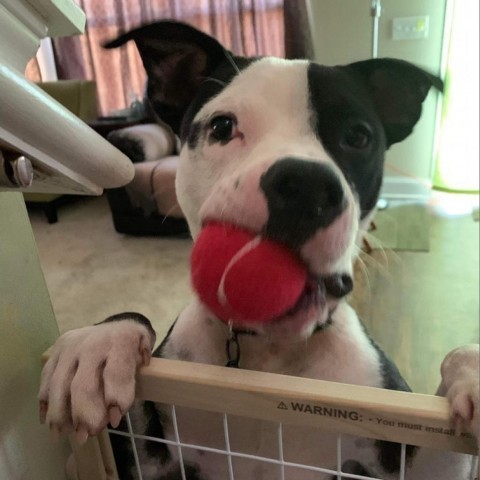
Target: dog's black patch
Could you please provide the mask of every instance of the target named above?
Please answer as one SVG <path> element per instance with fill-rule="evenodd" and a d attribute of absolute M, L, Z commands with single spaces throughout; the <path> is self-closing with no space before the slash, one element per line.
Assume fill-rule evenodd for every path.
<path fill-rule="evenodd" d="M 400 391 L 411 392 L 412 390 L 402 376 L 396 365 L 390 360 L 376 343 L 369 337 L 372 344 L 376 349 L 378 353 L 379 357 L 382 376 L 383 382 L 383 388 L 387 389 Z"/>
<path fill-rule="evenodd" d="M 159 346 L 156 348 L 152 354 L 153 357 L 160 358 L 164 358 L 164 350 L 168 343 L 172 332 L 178 319 L 178 317 L 170 327 L 166 335 Z M 179 360 L 188 361 L 193 361 L 191 352 L 187 348 L 182 348 L 177 352 L 177 356 Z"/>
<path fill-rule="evenodd" d="M 206 480 L 205 477 L 201 476 L 200 472 L 197 466 L 185 465 L 185 476 L 186 480 Z M 158 479 L 160 480 L 182 480 L 183 477 L 179 466 L 176 470 L 166 475 Z"/>
<path fill-rule="evenodd" d="M 137 476 L 132 473 L 135 462 L 131 442 L 129 438 L 121 435 L 111 433 L 109 436 L 113 452 L 117 470 L 121 475 L 121 480 L 137 480 Z M 126 425 L 126 421 L 123 419 L 117 430 L 124 431 L 128 431 Z"/>
<path fill-rule="evenodd" d="M 166 420 L 151 401 L 145 401 L 143 404 L 143 411 L 146 422 L 145 435 L 148 436 L 163 439 L 165 438 L 163 424 Z M 167 445 L 159 442 L 147 441 L 145 444 L 145 450 L 152 458 L 159 458 L 163 465 L 171 459 L 171 455 Z"/>
<path fill-rule="evenodd" d="M 121 480 L 137 480 L 137 476 L 132 473 L 136 470 L 135 461 L 130 438 L 121 435 L 110 433 L 110 439 L 118 472 L 121 473 Z M 167 420 L 166 416 L 156 408 L 154 403 L 149 401 L 144 401 L 141 407 L 142 417 L 145 426 L 143 432 L 136 432 L 148 436 L 161 439 L 165 438 L 163 425 Z M 171 460 L 171 455 L 167 445 L 163 443 L 150 441 L 143 441 L 142 447 L 148 454 L 152 458 L 159 459 L 162 465 Z M 127 433 L 128 429 L 127 423 L 124 416 L 119 425 L 115 430 Z"/>
<path fill-rule="evenodd" d="M 168 344 L 170 336 L 173 330 L 178 319 L 178 317 L 177 317 L 170 327 L 160 345 L 153 351 L 152 356 L 158 358 L 163 358 L 163 352 L 166 345 Z"/>
<path fill-rule="evenodd" d="M 126 437 L 114 434 L 110 434 L 110 441 L 112 446 L 116 467 L 118 472 L 121 472 L 121 476 L 122 480 L 135 480 L 138 478 L 130 473 L 132 466 L 135 465 L 134 457 L 132 452 L 130 440 Z"/>
<path fill-rule="evenodd" d="M 383 169 L 383 159 L 386 146 L 384 132 L 366 91 L 347 73 L 336 67 L 325 67 L 312 63 L 308 69 L 308 85 L 312 127 L 314 131 L 326 150 L 341 169 L 347 180 L 358 194 L 362 213 L 362 218 L 370 212 L 375 206 L 381 186 Z M 371 130 L 371 137 L 368 145 L 363 148 L 352 148 L 346 141 L 352 130 L 361 125 Z"/>
<path fill-rule="evenodd" d="M 134 163 L 140 163 L 145 161 L 144 144 L 140 139 L 132 137 L 119 131 L 113 131 L 108 134 L 107 139 L 112 144 L 122 152 Z"/>
<path fill-rule="evenodd" d="M 188 108 L 183 118 L 180 130 L 180 139 L 183 145 L 186 141 L 190 149 L 195 147 L 199 141 L 197 137 L 195 145 L 191 147 L 189 138 L 191 130 L 194 124 L 193 119 L 201 108 L 212 98 L 220 93 L 232 80 L 236 75 L 257 60 L 257 58 L 234 57 L 230 56 L 232 62 L 236 65 L 236 69 L 225 55 L 225 58 L 205 80 L 201 84 L 194 99 Z"/>
<path fill-rule="evenodd" d="M 344 462 L 342 466 L 342 472 L 356 475 L 360 475 L 368 477 L 373 477 L 373 476 L 360 462 L 352 460 L 347 460 L 349 461 Z M 338 477 L 334 477 L 331 479 L 335 478 L 336 479 Z"/>
<path fill-rule="evenodd" d="M 97 323 L 96 325 L 117 321 L 128 320 L 132 320 L 146 327 L 153 336 L 156 337 L 156 334 L 148 318 L 141 314 L 136 312 L 123 312 L 109 317 L 102 322 Z"/>
<path fill-rule="evenodd" d="M 386 472 L 391 473 L 399 472 L 401 463 L 401 445 L 397 443 L 380 440 L 375 441 L 375 446 L 378 450 L 378 459 L 381 466 Z M 418 449 L 418 447 L 406 445 L 406 464 L 410 463 L 415 454 Z"/>
<path fill-rule="evenodd" d="M 396 365 L 391 361 L 374 341 L 369 337 L 372 344 L 378 352 L 383 382 L 383 388 L 393 390 L 411 392 L 411 389 L 400 373 Z M 401 459 L 401 448 L 400 444 L 385 441 L 377 440 L 375 444 L 379 451 L 378 456 L 380 463 L 385 470 L 390 473 L 399 471 Z M 411 445 L 406 445 L 406 459 L 407 463 L 413 458 L 418 448 Z"/>
<path fill-rule="evenodd" d="M 355 62 L 343 68 L 351 72 L 363 83 L 383 126 L 386 138 L 387 148 L 393 144 L 401 141 L 411 134 L 421 115 L 423 102 L 432 86 L 442 93 L 444 86 L 442 80 L 426 71 L 406 61 L 390 58 L 381 58 Z"/>
<path fill-rule="evenodd" d="M 362 319 L 359 318 L 359 322 L 366 336 L 378 354 L 382 378 L 382 388 L 399 391 L 411 392 L 412 390 L 402 376 L 396 365 L 390 360 L 380 347 L 369 334 Z"/>
<path fill-rule="evenodd" d="M 193 122 L 190 127 L 189 130 L 187 138 L 187 142 L 188 146 L 190 149 L 194 149 L 197 147 L 200 137 L 202 126 L 203 125 L 199 122 Z"/>
<path fill-rule="evenodd" d="M 308 84 L 312 126 L 317 136 L 337 164 L 359 197 L 362 219 L 372 210 L 377 201 L 382 182 L 384 155 L 387 148 L 405 138 L 411 133 L 421 114 L 422 104 L 432 86 L 442 91 L 443 85 L 440 79 L 407 62 L 388 58 L 358 62 L 342 67 L 327 67 L 312 63 L 308 67 Z"/>
<path fill-rule="evenodd" d="M 226 59 L 225 48 L 214 38 L 184 23 L 172 21 L 161 21 L 134 29 L 104 44 L 104 48 L 116 48 L 131 40 L 135 41 L 148 76 L 146 94 L 155 114 L 169 125 L 175 133 L 179 133 L 182 118 L 188 106 L 195 97 L 199 85 L 205 77 L 210 76 L 215 67 Z"/>
<path fill-rule="evenodd" d="M 378 354 L 382 378 L 382 388 L 399 391 L 411 392 L 412 390 L 402 376 L 396 365 L 390 360 L 376 342 L 370 336 L 362 320 L 359 318 L 360 324 L 370 342 Z M 398 472 L 400 468 L 401 456 L 401 448 L 400 444 L 381 440 L 376 440 L 375 445 L 378 450 L 378 456 L 379 462 L 384 469 L 389 473 Z M 406 445 L 406 463 L 410 462 L 419 448 L 410 445 Z"/>

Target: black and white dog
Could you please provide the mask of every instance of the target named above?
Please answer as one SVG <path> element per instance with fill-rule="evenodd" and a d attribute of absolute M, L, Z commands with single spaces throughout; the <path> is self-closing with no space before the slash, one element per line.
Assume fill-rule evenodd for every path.
<path fill-rule="evenodd" d="M 391 389 L 409 390 L 398 371 L 368 335 L 357 316 L 344 298 L 352 288 L 352 267 L 362 235 L 374 211 L 382 180 L 385 150 L 408 136 L 421 115 L 422 103 L 431 87 L 442 89 L 441 80 L 408 63 L 391 59 L 369 60 L 332 68 L 303 60 L 234 57 L 214 39 L 184 24 L 164 21 L 137 29 L 106 45 L 111 48 L 135 40 L 148 75 L 148 98 L 159 115 L 182 139 L 181 159 L 177 179 L 178 198 L 195 239 L 205 221 L 214 220 L 231 223 L 283 243 L 303 259 L 316 286 L 307 288 L 297 307 L 272 323 L 251 326 L 250 335 L 239 335 L 242 368 Z M 65 333 L 56 343 L 43 372 L 39 397 L 41 416 L 55 434 L 75 430 L 80 442 L 100 431 L 109 422 L 116 426 L 133 403 L 136 367 L 148 363 L 156 337 L 148 320 L 139 314 L 127 313 L 108 318 L 104 323 Z M 154 356 L 218 365 L 228 363 L 225 346 L 229 328 L 197 300 L 182 312 Z M 444 363 L 442 393 L 450 399 L 453 415 L 475 433 L 478 423 L 478 347 L 473 346 L 452 352 Z M 343 455 L 345 472 L 385 479 L 398 479 L 399 447 L 385 442 L 353 439 L 346 440 Z M 284 426 L 285 455 L 292 462 L 336 468 L 336 443 L 334 434 Z M 410 449 L 407 480 L 459 480 L 468 478 L 471 466 L 464 455 Z M 217 416 L 177 409 L 183 441 L 223 448 L 223 431 Z M 151 442 L 138 442 L 144 480 L 181 479 L 176 450 Z M 268 455 L 277 431 L 269 423 L 232 419 L 231 441 L 250 453 Z M 188 480 L 223 480 L 229 478 L 225 457 L 195 450 L 183 451 Z M 173 434 L 168 415 L 162 406 L 146 402 L 135 405 L 131 412 L 138 433 L 170 438 Z M 235 480 L 275 480 L 281 477 L 277 466 L 234 459 Z M 122 479 L 135 478 L 129 445 L 117 445 L 123 452 L 117 456 Z M 287 469 L 285 478 L 296 480 L 331 478 L 303 470 Z"/>

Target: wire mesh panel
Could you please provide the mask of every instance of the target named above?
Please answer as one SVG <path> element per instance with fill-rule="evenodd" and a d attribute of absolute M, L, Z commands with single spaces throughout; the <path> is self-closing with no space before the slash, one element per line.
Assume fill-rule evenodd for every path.
<path fill-rule="evenodd" d="M 164 404 L 163 410 L 170 420 L 170 429 L 162 439 L 135 430 L 136 419 L 126 415 L 126 427 L 123 431 L 109 430 L 112 436 L 124 437 L 130 440 L 138 479 L 152 478 L 142 470 L 140 445 L 145 441 L 166 445 L 178 461 L 179 469 L 174 479 L 189 480 L 189 463 L 192 458 L 214 458 L 217 469 L 211 478 L 217 480 L 242 480 L 246 478 L 269 478 L 281 480 L 313 479 L 406 480 L 409 444 L 469 454 L 469 479 L 477 478 L 478 461 L 475 440 L 467 434 L 455 435 L 448 417 L 448 406 L 444 398 L 326 382 L 279 375 L 195 364 L 153 358 L 151 365 L 142 369 L 138 381 L 137 398 Z M 351 458 L 351 447 L 365 441 L 365 453 L 375 439 L 400 443 L 398 473 L 385 476 L 374 476 L 357 468 Z M 292 453 L 291 445 L 301 445 L 300 451 L 307 452 L 312 449 L 325 449 L 330 462 L 303 462 L 310 455 L 302 455 L 300 462 Z M 248 433 L 249 421 L 267 440 L 267 445 L 261 446 L 256 438 L 236 438 L 239 425 Z M 322 436 L 321 446 L 309 437 L 308 429 Z M 262 473 L 266 476 L 250 477 L 245 475 L 245 471 Z M 251 451 L 245 444 L 253 445 Z M 199 423 L 203 416 L 205 423 Z"/>
<path fill-rule="evenodd" d="M 188 480 L 185 471 L 182 452 L 185 449 L 194 449 L 198 451 L 213 453 L 223 455 L 227 458 L 228 466 L 228 475 L 224 480 L 234 480 L 235 478 L 232 459 L 237 458 L 248 459 L 267 464 L 278 466 L 278 480 L 285 480 L 285 469 L 287 468 L 327 474 L 328 478 L 335 477 L 339 479 L 345 478 L 358 479 L 381 480 L 376 477 L 353 474 L 342 471 L 341 455 L 342 449 L 342 438 L 340 433 L 336 445 L 337 451 L 337 468 L 333 469 L 317 467 L 310 465 L 285 461 L 283 457 L 281 447 L 283 443 L 282 424 L 278 423 L 278 431 L 279 457 L 276 459 L 232 451 L 229 444 L 228 421 L 228 416 L 224 413 L 225 439 L 225 449 L 219 449 L 208 447 L 201 444 L 183 443 L 178 435 L 175 441 L 137 434 L 131 431 L 127 433 L 109 429 L 110 434 L 129 437 L 132 442 L 138 478 L 143 480 L 142 469 L 138 461 L 138 455 L 135 442 L 135 439 L 146 440 L 169 445 L 177 449 L 180 460 L 180 475 L 182 480 Z M 398 480 L 404 480 L 405 464 L 405 446 L 402 445 L 401 473 Z M 172 406 L 172 413 L 173 423 L 176 424 L 175 415 L 175 406 Z M 131 422 L 127 413 L 127 421 L 131 426 Z"/>

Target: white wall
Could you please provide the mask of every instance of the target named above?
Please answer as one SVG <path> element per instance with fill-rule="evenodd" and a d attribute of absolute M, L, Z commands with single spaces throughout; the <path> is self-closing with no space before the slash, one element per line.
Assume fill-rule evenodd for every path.
<path fill-rule="evenodd" d="M 371 0 L 310 0 L 311 22 L 312 37 L 316 59 L 320 64 L 331 65 L 349 63 L 354 61 L 366 59 L 371 57 L 372 26 L 372 19 L 370 12 Z"/>
<path fill-rule="evenodd" d="M 378 56 L 400 58 L 416 64 L 436 74 L 440 73 L 446 0 L 382 0 L 382 14 L 379 21 L 378 44 Z M 371 49 L 373 20 L 370 14 L 371 0 L 309 0 L 316 61 L 327 65 L 342 64 L 371 57 Z M 401 196 L 416 195 L 424 195 L 428 192 L 432 176 L 437 103 L 438 94 L 431 92 L 424 105 L 423 115 L 412 135 L 401 144 L 393 146 L 387 154 L 384 192 L 391 195 L 397 193 Z M 398 17 L 407 17 L 421 15 L 429 15 L 429 34 L 428 39 L 396 41 L 392 40 L 392 19 Z"/>
<path fill-rule="evenodd" d="M 64 467 L 69 448 L 65 439 L 55 443 L 51 440 L 47 426 L 39 424 L 37 395 L 41 369 L 40 355 L 58 338 L 58 329 L 41 269 L 31 228 L 21 193 L 0 192 L 0 402 L 0 480 L 65 480 Z"/>

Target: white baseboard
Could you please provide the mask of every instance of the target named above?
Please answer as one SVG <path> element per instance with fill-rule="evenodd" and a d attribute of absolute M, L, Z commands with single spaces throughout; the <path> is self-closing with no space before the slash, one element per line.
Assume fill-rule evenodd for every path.
<path fill-rule="evenodd" d="M 387 199 L 415 199 L 424 200 L 429 198 L 431 194 L 432 184 L 431 180 L 427 179 L 417 179 L 394 176 L 386 176 L 384 179 L 380 196 Z"/>

